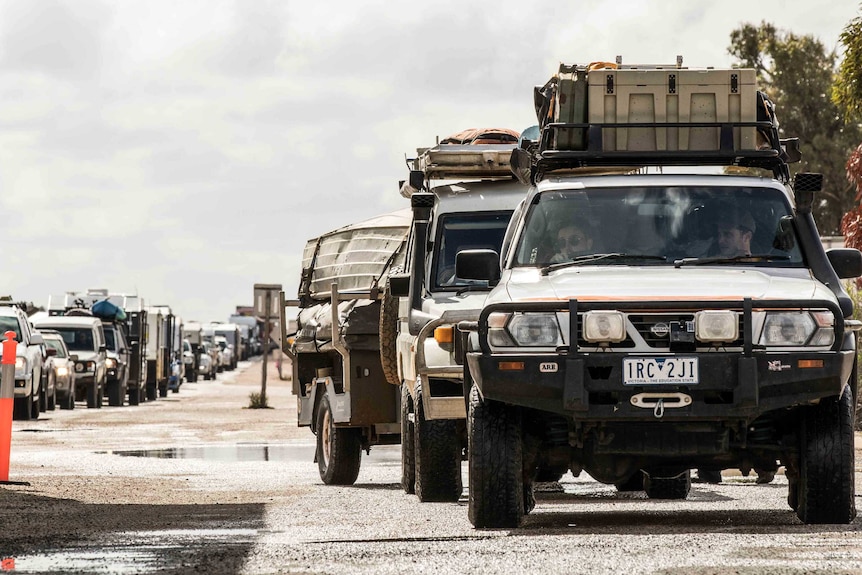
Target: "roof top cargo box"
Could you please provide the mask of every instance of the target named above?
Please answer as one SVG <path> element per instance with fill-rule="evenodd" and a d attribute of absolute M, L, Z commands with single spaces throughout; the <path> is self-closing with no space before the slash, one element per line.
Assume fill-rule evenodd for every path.
<path fill-rule="evenodd" d="M 754 122 L 756 118 L 756 74 L 754 69 L 692 69 L 680 68 L 624 69 L 602 68 L 588 72 L 588 123 L 620 124 L 629 123 L 727 123 Z M 718 127 L 674 128 L 642 127 L 634 128 L 603 129 L 603 151 L 630 150 L 638 151 L 720 150 L 720 131 Z M 756 150 L 755 126 L 733 128 L 734 150 Z"/>

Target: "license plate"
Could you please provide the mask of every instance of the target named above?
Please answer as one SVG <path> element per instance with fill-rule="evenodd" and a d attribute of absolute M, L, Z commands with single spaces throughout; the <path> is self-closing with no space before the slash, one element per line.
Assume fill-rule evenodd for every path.
<path fill-rule="evenodd" d="M 698 357 L 673 357 L 671 358 L 625 358 L 623 364 L 625 385 L 677 384 L 698 384 Z"/>

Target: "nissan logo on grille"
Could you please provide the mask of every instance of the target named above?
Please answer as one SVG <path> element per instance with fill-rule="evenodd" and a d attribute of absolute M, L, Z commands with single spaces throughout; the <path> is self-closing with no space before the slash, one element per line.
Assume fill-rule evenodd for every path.
<path fill-rule="evenodd" d="M 663 322 L 658 323 L 650 327 L 650 331 L 654 336 L 659 337 L 666 337 L 669 333 L 670 329 L 668 324 Z"/>

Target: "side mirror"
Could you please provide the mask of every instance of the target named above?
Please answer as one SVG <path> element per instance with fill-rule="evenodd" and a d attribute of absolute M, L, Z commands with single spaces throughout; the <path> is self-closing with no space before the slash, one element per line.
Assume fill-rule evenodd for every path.
<path fill-rule="evenodd" d="M 43 337 L 41 333 L 36 332 L 31 334 L 30 343 L 32 345 L 43 345 L 44 341 Z"/>
<path fill-rule="evenodd" d="M 390 294 L 395 297 L 408 297 L 409 295 L 410 279 L 412 277 L 408 274 L 394 274 L 389 276 L 388 281 Z"/>
<path fill-rule="evenodd" d="M 77 362 L 79 358 L 80 357 L 76 354 L 71 354 L 70 356 L 69 354 L 69 359 L 74 362 Z"/>
<path fill-rule="evenodd" d="M 486 280 L 491 287 L 499 283 L 500 273 L 499 255 L 496 251 L 487 249 L 476 249 L 474 250 L 465 250 L 459 251 L 456 255 L 456 277 L 461 279 L 480 280 Z"/>
<path fill-rule="evenodd" d="M 852 248 L 834 248 L 826 251 L 827 257 L 837 275 L 841 279 L 848 279 L 862 276 L 862 254 L 859 250 Z"/>
<path fill-rule="evenodd" d="M 106 352 L 107 350 L 106 345 L 100 345 L 98 349 L 99 352 Z"/>

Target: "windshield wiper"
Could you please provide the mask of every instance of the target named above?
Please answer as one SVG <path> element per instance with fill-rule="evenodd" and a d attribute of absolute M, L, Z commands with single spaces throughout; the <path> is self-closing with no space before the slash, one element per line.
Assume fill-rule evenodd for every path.
<path fill-rule="evenodd" d="M 470 285 L 459 288 L 454 295 L 458 296 L 462 295 L 467 292 L 474 291 L 488 291 L 491 289 L 486 285 Z"/>
<path fill-rule="evenodd" d="M 589 254 L 578 256 L 569 261 L 552 264 L 541 268 L 541 275 L 548 275 L 550 272 L 565 268 L 607 259 L 622 260 L 628 259 L 637 260 L 649 260 L 666 261 L 666 256 L 647 254 L 640 254 L 613 252 L 615 253 L 593 254 Z"/>
<path fill-rule="evenodd" d="M 685 265 L 701 265 L 717 263 L 752 262 L 776 261 L 781 260 L 789 260 L 792 256 L 779 254 L 753 254 L 751 255 L 742 255 L 729 257 L 725 256 L 699 257 L 693 257 L 678 259 L 674 261 L 674 267 L 679 268 Z"/>

